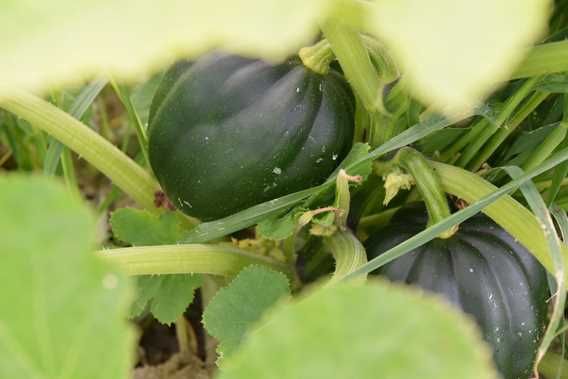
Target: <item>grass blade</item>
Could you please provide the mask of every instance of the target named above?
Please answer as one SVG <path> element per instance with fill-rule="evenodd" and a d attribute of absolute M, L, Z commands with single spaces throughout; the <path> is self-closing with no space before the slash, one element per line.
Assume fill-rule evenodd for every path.
<path fill-rule="evenodd" d="M 109 80 L 102 78 L 95 80 L 87 85 L 80 93 L 69 110 L 70 115 L 79 120 L 82 118 L 95 99 L 106 85 Z M 55 175 L 64 147 L 62 143 L 52 137 L 44 162 L 44 173 L 47 175 Z"/>
<path fill-rule="evenodd" d="M 539 363 L 543 358 L 555 337 L 558 328 L 562 320 L 566 298 L 565 267 L 560 242 L 551 217 L 546 205 L 534 183 L 527 181 L 520 188 L 531 209 L 540 222 L 546 238 L 554 267 L 554 277 L 556 280 L 556 293 L 553 295 L 554 299 L 554 306 L 549 323 L 538 351 L 535 366 L 538 367 Z M 523 176 L 524 172 L 519 167 L 513 166 L 509 166 L 503 168 L 513 179 L 517 179 Z"/>

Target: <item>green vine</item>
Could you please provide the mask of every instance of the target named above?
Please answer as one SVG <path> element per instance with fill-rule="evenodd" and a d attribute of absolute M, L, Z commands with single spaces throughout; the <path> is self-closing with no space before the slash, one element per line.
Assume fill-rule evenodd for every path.
<path fill-rule="evenodd" d="M 26 120 L 35 127 L 44 131 L 57 139 L 95 167 L 114 182 L 113 183 L 143 207 L 150 211 L 160 212 L 154 205 L 155 192 L 160 190 L 160 186 L 151 175 L 111 143 L 82 123 L 58 108 L 36 96 L 23 92 L 13 92 L 11 96 L 2 100 L 0 107 Z"/>
<path fill-rule="evenodd" d="M 396 159 L 399 165 L 408 173 L 413 177 L 417 188 L 426 206 L 429 215 L 428 226 L 434 225 L 451 215 L 445 193 L 441 187 L 439 179 L 429 163 L 418 151 L 410 148 L 403 148 L 398 153 Z M 441 234 L 439 238 L 449 238 L 457 231 L 456 227 Z"/>
<path fill-rule="evenodd" d="M 382 83 L 372 63 L 368 52 L 360 34 L 349 26 L 343 25 L 336 22 L 326 22 L 320 26 L 342 68 L 348 80 L 361 101 L 366 110 L 370 112 L 380 111 L 384 111 L 384 106 L 382 100 Z"/>
<path fill-rule="evenodd" d="M 283 263 L 233 247 L 207 244 L 181 244 L 179 245 L 167 245 L 121 248 L 102 250 L 96 253 L 101 258 L 120 267 L 122 271 L 130 275 L 154 275 L 165 274 L 198 273 L 225 276 L 233 276 L 245 267 L 252 264 L 263 265 L 282 272 L 292 277 L 292 269 Z"/>

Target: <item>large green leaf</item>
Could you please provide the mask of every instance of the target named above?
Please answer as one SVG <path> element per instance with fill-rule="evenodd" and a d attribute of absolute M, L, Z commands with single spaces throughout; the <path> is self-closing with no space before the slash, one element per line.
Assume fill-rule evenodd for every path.
<path fill-rule="evenodd" d="M 384 39 L 403 69 L 403 75 L 419 98 L 450 114 L 457 113 L 470 108 L 491 92 L 500 81 L 507 80 L 526 53 L 528 48 L 544 31 L 550 7 L 550 0 L 428 0 L 375 0 L 372 19 L 370 27 L 376 35 Z"/>
<path fill-rule="evenodd" d="M 80 79 L 104 70 L 119 78 L 135 79 L 182 56 L 194 56 L 210 48 L 218 47 L 242 53 L 260 55 L 272 60 L 281 59 L 308 43 L 317 34 L 317 22 L 335 9 L 337 0 L 220 0 L 215 2 L 199 0 L 8 0 L 0 4 L 0 48 L 3 58 L 0 62 L 0 94 L 5 94 L 13 88 L 37 90 L 47 86 Z"/>
<path fill-rule="evenodd" d="M 119 379 L 126 378 L 131 365 L 134 337 L 133 331 L 126 323 L 130 287 L 126 277 L 117 273 L 94 255 L 96 229 L 93 216 L 78 198 L 53 181 L 40 177 L 4 176 L 0 179 L 0 255 L 2 262 L 0 274 L 0 378 L 66 378 Z"/>
<path fill-rule="evenodd" d="M 317 34 L 319 22 L 330 17 L 369 31 L 385 41 L 403 68 L 404 74 L 419 98 L 449 112 L 462 111 L 490 92 L 499 81 L 507 79 L 524 55 L 525 49 L 544 31 L 550 0 L 483 0 L 475 1 L 433 0 L 426 3 L 419 0 L 375 0 L 374 4 L 357 0 L 220 0 L 214 3 L 203 0 L 165 0 L 158 2 L 150 0 L 7 0 L 0 7 L 0 33 L 5 36 L 0 43 L 3 58 L 0 63 L 0 96 L 7 95 L 14 89 L 42 90 L 54 85 L 80 80 L 104 71 L 120 79 L 139 79 L 181 57 L 193 57 L 211 48 L 219 48 L 247 55 L 260 56 L 270 60 L 281 60 L 311 41 Z M 362 12 L 368 16 L 366 26 L 362 21 Z"/>
<path fill-rule="evenodd" d="M 246 379 L 255 378 L 278 379 L 311 379 L 315 378 L 338 379 L 352 378 L 363 379 L 387 378 L 392 379 L 492 379 L 497 377 L 492 365 L 489 350 L 482 342 L 479 334 L 471 321 L 445 303 L 410 288 L 404 288 L 381 281 L 372 281 L 365 285 L 341 284 L 312 291 L 301 300 L 283 303 L 272 309 L 260 323 L 258 328 L 247 337 L 239 351 L 225 361 L 221 367 L 220 379 Z"/>

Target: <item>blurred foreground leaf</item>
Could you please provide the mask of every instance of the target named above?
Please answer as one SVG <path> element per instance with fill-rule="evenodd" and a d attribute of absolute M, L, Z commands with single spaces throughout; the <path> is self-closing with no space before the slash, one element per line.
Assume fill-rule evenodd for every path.
<path fill-rule="evenodd" d="M 439 300 L 416 291 L 379 281 L 372 281 L 365 285 L 343 284 L 317 289 L 298 301 L 283 303 L 269 311 L 260 323 L 260 327 L 251 333 L 236 354 L 226 360 L 221 367 L 220 379 L 280 378 L 309 379 L 315 378 L 340 379 L 348 378 L 367 379 L 383 378 L 396 379 L 493 379 L 498 377 L 492 366 L 489 350 L 482 342 L 479 334 L 470 320 Z"/>
<path fill-rule="evenodd" d="M 544 33 L 551 4 L 549 0 L 479 0 L 475 1 L 453 0 L 431 0 L 426 3 L 422 0 L 375 0 L 374 12 L 370 27 L 374 33 L 385 41 L 402 67 L 404 80 L 408 81 L 417 97 L 447 114 L 458 114 L 475 106 L 501 82 L 508 80 L 531 46 Z"/>
<path fill-rule="evenodd" d="M 214 2 L 202 0 L 52 0 L 10 0 L 0 5 L 0 48 L 3 58 L 0 62 L 0 96 L 8 94 L 11 89 L 43 90 L 51 86 L 83 79 L 88 76 L 104 71 L 119 79 L 137 79 L 183 56 L 195 56 L 211 48 L 222 48 L 239 53 L 259 55 L 272 60 L 282 60 L 315 37 L 317 30 L 317 22 L 335 8 L 337 0 L 221 0 Z"/>
<path fill-rule="evenodd" d="M 134 333 L 125 321 L 127 312 L 130 289 L 125 276 L 118 274 L 95 256 L 95 224 L 93 216 L 80 200 L 54 181 L 39 177 L 3 176 L 0 180 L 0 253 L 2 264 L 0 275 L 0 378 L 81 378 L 122 379 L 126 377 L 132 363 Z"/>

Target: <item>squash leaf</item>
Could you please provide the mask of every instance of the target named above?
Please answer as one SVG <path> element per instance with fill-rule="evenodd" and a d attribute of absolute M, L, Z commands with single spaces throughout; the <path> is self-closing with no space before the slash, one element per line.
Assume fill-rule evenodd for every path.
<path fill-rule="evenodd" d="M 195 290 L 202 285 L 202 275 L 193 274 L 177 274 L 173 275 L 141 276 L 136 278 L 137 290 L 137 296 L 132 306 L 130 316 L 135 317 L 141 316 L 145 311 L 150 311 L 157 320 L 164 324 L 169 324 L 175 321 L 187 308 L 192 303 Z M 132 208 L 122 208 L 112 213 L 110 221 L 114 235 L 119 239 L 134 245 L 161 245 L 174 244 L 182 238 L 182 230 L 174 212 L 168 212 L 158 216 L 145 211 Z"/>
<path fill-rule="evenodd" d="M 143 314 L 146 310 L 150 311 L 157 320 L 163 324 L 170 324 L 176 321 L 177 318 L 184 313 L 187 308 L 193 301 L 195 290 L 203 285 L 203 279 L 202 275 L 194 274 L 181 274 L 178 275 L 142 276 L 137 278 L 137 297 L 132 306 L 130 316 L 137 317 Z"/>
<path fill-rule="evenodd" d="M 209 333 L 218 339 L 220 343 L 218 350 L 222 357 L 228 356 L 235 352 L 243 340 L 246 333 L 256 321 L 257 322 L 265 311 L 280 299 L 290 293 L 288 280 L 283 274 L 258 266 L 251 266 L 242 270 L 228 286 L 218 291 L 205 310 L 203 317 L 203 323 Z"/>
<path fill-rule="evenodd" d="M 293 235 L 297 228 L 298 220 L 299 218 L 305 210 L 302 206 L 296 207 L 283 215 L 277 215 L 266 218 L 257 225 L 257 232 L 264 238 L 278 241 L 283 240 Z"/>
<path fill-rule="evenodd" d="M 179 224 L 174 212 L 167 212 L 158 216 L 147 211 L 131 208 L 121 208 L 112 213 L 110 220 L 113 234 L 116 238 L 135 246 L 159 245 L 164 244 L 174 244 L 183 238 L 183 231 Z"/>

